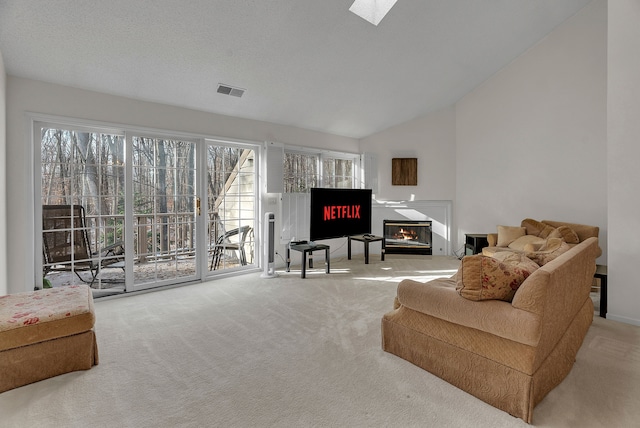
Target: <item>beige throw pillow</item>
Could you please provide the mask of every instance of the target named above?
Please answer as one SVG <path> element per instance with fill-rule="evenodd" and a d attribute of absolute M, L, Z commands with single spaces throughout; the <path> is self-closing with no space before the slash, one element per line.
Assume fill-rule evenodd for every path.
<path fill-rule="evenodd" d="M 542 231 L 547 225 L 534 219 L 528 218 L 521 221 L 521 226 L 526 227 L 526 234 L 529 235 L 539 236 Z"/>
<path fill-rule="evenodd" d="M 500 247 L 506 247 L 515 240 L 520 237 L 525 235 L 526 231 L 524 227 L 504 226 L 497 226 L 498 233 L 497 246 Z"/>
<path fill-rule="evenodd" d="M 546 244 L 539 251 L 533 252 L 529 252 L 525 253 L 526 256 L 535 262 L 540 266 L 542 266 L 549 262 L 553 260 L 562 254 L 570 250 L 570 246 L 560 238 L 549 238 Z"/>
<path fill-rule="evenodd" d="M 516 239 L 508 245 L 509 249 L 520 251 L 525 251 L 525 248 L 527 245 L 531 245 L 531 247 L 538 247 L 542 246 L 545 242 L 545 240 L 534 235 L 525 235 Z"/>
<path fill-rule="evenodd" d="M 566 226 L 560 226 L 548 235 L 548 238 L 562 238 L 566 243 L 571 244 L 576 244 L 580 242 L 579 238 L 576 232 L 571 229 L 570 227 Z"/>
<path fill-rule="evenodd" d="M 543 238 L 547 238 L 551 233 L 555 231 L 555 228 L 545 223 L 543 223 L 533 219 L 528 218 L 521 221 L 521 226 L 526 227 L 526 235 L 534 235 Z"/>
<path fill-rule="evenodd" d="M 557 249 L 562 245 L 563 239 L 561 238 L 548 238 L 544 243 L 538 250 L 539 251 L 544 251 L 548 252 L 553 251 Z"/>
<path fill-rule="evenodd" d="M 553 227 L 549 225 L 545 225 L 545 228 L 540 232 L 538 236 L 542 238 L 546 238 L 550 237 L 550 235 L 556 231 L 556 228 Z"/>

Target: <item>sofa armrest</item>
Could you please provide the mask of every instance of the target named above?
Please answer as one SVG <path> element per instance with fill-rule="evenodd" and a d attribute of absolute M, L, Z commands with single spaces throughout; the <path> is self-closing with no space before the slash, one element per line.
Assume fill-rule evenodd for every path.
<path fill-rule="evenodd" d="M 488 246 L 490 247 L 494 247 L 497 245 L 497 241 L 498 235 L 497 233 L 488 233 L 487 236 Z"/>

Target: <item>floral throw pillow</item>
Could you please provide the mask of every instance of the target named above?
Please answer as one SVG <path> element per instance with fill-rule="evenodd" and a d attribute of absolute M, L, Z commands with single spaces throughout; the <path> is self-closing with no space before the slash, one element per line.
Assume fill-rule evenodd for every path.
<path fill-rule="evenodd" d="M 511 302 L 519 286 L 539 267 L 535 262 L 520 254 L 504 252 L 508 254 L 498 256 L 499 258 L 485 256 L 478 254 L 464 257 L 458 271 L 456 289 L 461 296 L 470 300 L 478 301 L 485 300 L 500 300 Z M 504 261 L 499 259 L 504 257 Z"/>

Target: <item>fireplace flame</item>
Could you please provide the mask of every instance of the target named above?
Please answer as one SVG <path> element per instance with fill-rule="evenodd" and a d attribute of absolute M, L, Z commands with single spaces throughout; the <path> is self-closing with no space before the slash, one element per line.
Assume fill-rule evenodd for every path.
<path fill-rule="evenodd" d="M 417 233 L 413 230 L 412 229 L 408 229 L 400 228 L 399 232 L 393 237 L 397 239 L 408 240 L 414 240 L 418 239 Z"/>

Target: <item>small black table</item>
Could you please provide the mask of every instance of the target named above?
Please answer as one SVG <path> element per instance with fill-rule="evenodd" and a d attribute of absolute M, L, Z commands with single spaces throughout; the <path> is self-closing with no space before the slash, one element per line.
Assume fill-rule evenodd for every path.
<path fill-rule="evenodd" d="M 292 243 L 287 246 L 286 252 L 286 271 L 290 272 L 290 251 L 291 249 L 302 252 L 301 269 L 301 278 L 306 278 L 306 263 L 307 255 L 308 253 L 309 268 L 313 268 L 313 251 L 325 250 L 325 255 L 326 273 L 330 274 L 330 248 L 328 245 L 311 243 Z"/>
<path fill-rule="evenodd" d="M 372 235 L 356 235 L 352 236 L 348 236 L 348 251 L 347 256 L 348 260 L 351 260 L 351 240 L 353 240 L 365 243 L 364 244 L 365 265 L 369 263 L 369 245 L 371 242 L 382 241 L 384 237 Z"/>
<path fill-rule="evenodd" d="M 487 234 L 465 234 L 465 255 L 470 255 L 481 254 L 483 248 L 488 246 Z"/>
<path fill-rule="evenodd" d="M 607 265 L 596 265 L 596 271 L 594 277 L 600 279 L 600 317 L 606 318 L 607 308 L 607 297 Z"/>

